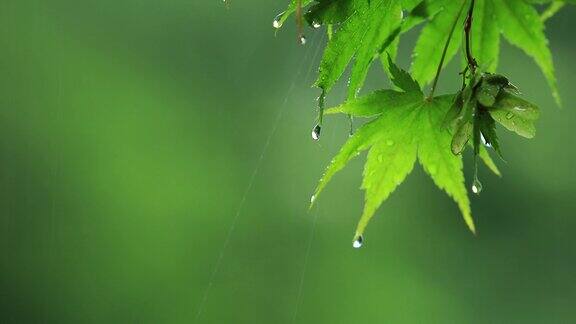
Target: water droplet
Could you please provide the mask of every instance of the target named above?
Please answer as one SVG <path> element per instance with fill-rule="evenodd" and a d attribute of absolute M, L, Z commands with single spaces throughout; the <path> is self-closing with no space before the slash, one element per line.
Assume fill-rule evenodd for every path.
<path fill-rule="evenodd" d="M 471 188 L 473 193 L 476 194 L 480 194 L 482 190 L 482 186 L 481 182 L 477 179 L 475 179 L 473 183 L 472 188 Z"/>
<path fill-rule="evenodd" d="M 481 140 L 482 142 L 485 146 L 490 148 L 491 146 L 492 148 L 492 145 L 486 141 L 486 140 L 483 134 L 481 132 L 480 136 L 481 134 Z"/>
<path fill-rule="evenodd" d="M 321 130 L 321 126 L 320 125 L 316 125 L 313 129 L 311 134 L 313 139 L 313 140 L 318 141 L 320 137 Z"/>
<path fill-rule="evenodd" d="M 305 45 L 306 43 L 306 37 L 303 35 L 301 35 L 299 40 L 301 45 Z"/>
<path fill-rule="evenodd" d="M 510 112 L 506 115 L 507 120 L 508 119 L 512 119 L 514 116 L 514 114 Z"/>
<path fill-rule="evenodd" d="M 358 249 L 362 247 L 363 243 L 363 236 L 361 235 L 359 236 L 357 236 L 353 243 L 353 248 Z"/>
<path fill-rule="evenodd" d="M 282 27 L 282 23 L 281 20 L 285 12 L 283 12 L 279 14 L 274 18 L 272 26 L 276 29 L 278 29 Z"/>
<path fill-rule="evenodd" d="M 394 141 L 392 140 L 387 140 L 386 143 L 386 145 L 391 146 L 395 145 L 394 144 Z"/>
<path fill-rule="evenodd" d="M 314 21 L 312 23 L 312 27 L 316 29 L 321 27 L 322 26 L 321 23 Z"/>
<path fill-rule="evenodd" d="M 316 195 L 312 195 L 310 199 L 310 203 L 313 204 L 314 203 L 316 199 Z"/>

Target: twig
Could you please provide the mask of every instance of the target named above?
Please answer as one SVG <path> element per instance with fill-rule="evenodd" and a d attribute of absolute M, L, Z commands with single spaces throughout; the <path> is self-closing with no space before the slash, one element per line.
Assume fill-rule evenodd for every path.
<path fill-rule="evenodd" d="M 296 20 L 298 32 L 298 40 L 301 44 L 302 43 L 303 37 L 303 31 L 302 12 L 302 0 L 297 0 L 296 9 L 295 16 L 296 14 Z"/>
<path fill-rule="evenodd" d="M 450 31 L 448 35 L 448 38 L 444 47 L 439 66 L 438 67 L 434 80 L 432 88 L 428 98 L 429 99 L 433 98 L 436 89 L 440 74 L 442 70 L 445 59 L 453 34 L 464 9 L 467 1 L 465 0 L 464 0 L 460 9 L 455 19 Z"/>
<path fill-rule="evenodd" d="M 475 3 L 475 0 L 471 0 L 471 3 L 468 12 L 464 28 L 466 41 L 465 39 L 466 56 L 467 62 L 470 69 L 471 74 L 475 73 L 477 67 L 477 63 L 472 53 L 471 44 L 471 32 L 473 21 L 473 15 Z"/>

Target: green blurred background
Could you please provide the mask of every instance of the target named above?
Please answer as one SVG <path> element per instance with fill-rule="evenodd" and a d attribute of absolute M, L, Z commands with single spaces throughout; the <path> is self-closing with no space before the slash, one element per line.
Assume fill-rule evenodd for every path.
<path fill-rule="evenodd" d="M 381 208 L 367 232 L 365 247 L 355 251 L 351 246 L 353 230 L 362 208 L 360 185 L 362 158 L 355 161 L 334 180 L 311 213 L 307 208 L 313 188 L 328 161 L 348 135 L 345 118 L 328 117 L 320 143 L 310 140 L 317 89 L 311 89 L 325 37 L 321 30 L 307 30 L 308 45 L 298 47 L 292 21 L 275 36 L 270 22 L 288 1 L 233 0 L 228 11 L 220 1 L 70 0 L 1 0 L 0 13 L 0 323 L 280 323 L 559 323 L 576 322 L 576 240 L 574 236 L 576 201 L 576 149 L 574 145 L 576 59 L 576 8 L 567 8 L 549 22 L 548 31 L 565 108 L 556 108 L 545 82 L 535 64 L 518 50 L 504 44 L 500 67 L 543 111 L 538 135 L 532 142 L 501 132 L 506 162 L 501 164 L 503 179 L 481 170 L 485 193 L 471 199 L 480 234 L 474 238 L 466 229 L 455 205 L 418 168 Z M 457 67 L 454 63 L 440 80 L 444 92 L 457 86 Z M 389 85 L 379 66 L 374 66 L 366 90 Z M 402 43 L 400 64 L 407 67 L 413 34 Z M 329 96 L 329 104 L 339 103 L 344 97 L 343 84 Z"/>

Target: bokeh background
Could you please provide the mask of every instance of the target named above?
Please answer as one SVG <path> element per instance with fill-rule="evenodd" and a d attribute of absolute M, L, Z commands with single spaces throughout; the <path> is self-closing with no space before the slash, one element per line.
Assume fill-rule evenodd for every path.
<path fill-rule="evenodd" d="M 568 7 L 548 22 L 548 31 L 565 108 L 557 108 L 536 65 L 518 50 L 504 44 L 500 67 L 543 112 L 536 139 L 529 141 L 500 131 L 507 163 L 500 162 L 503 179 L 481 171 L 485 192 L 471 200 L 480 235 L 473 237 L 466 229 L 454 203 L 418 168 L 381 208 L 367 232 L 365 247 L 355 251 L 351 246 L 353 230 L 362 208 L 361 158 L 339 174 L 311 212 L 307 208 L 313 188 L 328 161 L 348 136 L 345 118 L 328 117 L 320 143 L 310 140 L 318 91 L 311 88 L 325 39 L 322 30 L 307 30 L 308 45 L 298 47 L 292 22 L 275 35 L 270 22 L 288 1 L 233 0 L 228 10 L 221 1 L 69 0 L 1 0 L 0 5 L 0 322 L 7 323 L 558 323 L 576 322 L 576 275 L 576 184 L 575 109 L 576 8 Z M 389 85 L 379 66 L 374 66 L 365 91 Z M 457 86 L 457 64 L 452 64 L 440 81 L 444 92 Z M 400 64 L 407 68 L 415 34 L 410 34 L 402 44 Z M 332 105 L 344 99 L 343 83 L 328 98 Z M 471 163 L 466 164 L 470 181 Z"/>

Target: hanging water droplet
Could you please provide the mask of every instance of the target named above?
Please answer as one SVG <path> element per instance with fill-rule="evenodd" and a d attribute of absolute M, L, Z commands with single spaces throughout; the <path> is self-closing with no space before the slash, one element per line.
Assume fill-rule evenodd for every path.
<path fill-rule="evenodd" d="M 313 140 L 318 141 L 320 137 L 321 130 L 321 126 L 320 125 L 316 125 L 313 129 L 311 135 Z"/>
<path fill-rule="evenodd" d="M 480 136 L 481 134 L 481 140 L 482 142 L 485 146 L 490 148 L 491 147 L 493 146 L 488 142 L 486 140 L 483 134 L 481 132 Z"/>
<path fill-rule="evenodd" d="M 283 12 L 279 14 L 274 18 L 272 26 L 276 29 L 278 29 L 282 27 L 282 23 L 281 20 L 284 14 L 284 12 Z"/>
<path fill-rule="evenodd" d="M 322 26 L 321 23 L 314 21 L 312 23 L 312 27 L 316 29 L 321 27 Z"/>
<path fill-rule="evenodd" d="M 363 237 L 364 236 L 360 235 L 354 240 L 353 244 L 353 248 L 358 249 L 362 247 L 363 243 Z"/>
<path fill-rule="evenodd" d="M 306 37 L 303 35 L 301 35 L 299 39 L 301 45 L 305 45 L 306 43 Z"/>
<path fill-rule="evenodd" d="M 310 203 L 313 204 L 314 203 L 316 199 L 316 195 L 312 195 L 310 199 Z"/>
<path fill-rule="evenodd" d="M 514 114 L 510 112 L 506 115 L 507 120 L 508 119 L 512 119 L 514 116 Z"/>
<path fill-rule="evenodd" d="M 481 182 L 477 179 L 475 179 L 473 183 L 472 188 L 471 188 L 473 193 L 476 194 L 480 194 L 482 190 L 482 186 Z"/>

